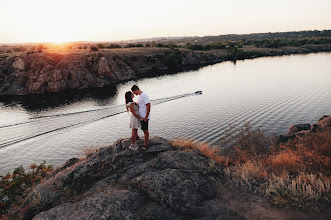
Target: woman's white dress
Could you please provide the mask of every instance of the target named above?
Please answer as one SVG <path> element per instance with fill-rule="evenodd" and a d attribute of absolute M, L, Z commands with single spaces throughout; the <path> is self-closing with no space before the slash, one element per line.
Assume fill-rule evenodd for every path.
<path fill-rule="evenodd" d="M 137 129 L 141 127 L 140 120 L 131 113 L 133 112 L 130 112 L 130 116 L 129 127 L 132 129 Z M 133 103 L 135 112 L 138 114 L 139 110 L 139 106 L 135 103 L 134 102 L 130 102 L 125 105 L 128 107 Z"/>

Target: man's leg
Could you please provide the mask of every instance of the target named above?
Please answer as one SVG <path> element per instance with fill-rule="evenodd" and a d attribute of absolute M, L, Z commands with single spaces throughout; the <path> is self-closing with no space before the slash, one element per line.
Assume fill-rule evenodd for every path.
<path fill-rule="evenodd" d="M 147 147 L 148 145 L 149 135 L 149 131 L 148 130 L 144 130 L 144 146 Z"/>

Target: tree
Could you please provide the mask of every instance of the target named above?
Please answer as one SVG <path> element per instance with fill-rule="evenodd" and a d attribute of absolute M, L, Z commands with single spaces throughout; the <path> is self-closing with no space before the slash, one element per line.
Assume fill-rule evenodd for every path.
<path fill-rule="evenodd" d="M 90 49 L 92 51 L 98 51 L 99 49 L 95 46 L 91 46 Z"/>
<path fill-rule="evenodd" d="M 96 46 L 96 47 L 101 49 L 105 48 L 105 45 L 101 43 L 98 43 Z"/>

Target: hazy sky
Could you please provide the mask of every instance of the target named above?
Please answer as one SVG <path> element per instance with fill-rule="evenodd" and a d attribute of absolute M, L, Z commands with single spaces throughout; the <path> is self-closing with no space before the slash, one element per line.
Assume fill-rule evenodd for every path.
<path fill-rule="evenodd" d="M 84 0 L 0 0 L 0 43 L 5 43 L 59 41 L 109 41 L 135 39 L 153 37 L 180 36 L 196 36 L 268 32 L 331 29 L 331 0 L 325 0 L 243 0 L 169 0 L 165 1 L 155 0 L 92 0 L 88 1 Z"/>

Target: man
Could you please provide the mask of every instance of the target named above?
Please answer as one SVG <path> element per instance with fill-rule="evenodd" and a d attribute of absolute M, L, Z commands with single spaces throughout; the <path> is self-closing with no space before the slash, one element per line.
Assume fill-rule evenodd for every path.
<path fill-rule="evenodd" d="M 142 91 L 141 91 L 137 85 L 133 85 L 131 89 L 131 90 L 135 95 L 139 95 L 138 101 L 139 109 L 139 114 L 143 119 L 144 120 L 140 120 L 141 124 L 141 129 L 143 130 L 144 134 L 144 145 L 142 148 L 142 150 L 146 150 L 148 146 L 149 134 L 148 128 L 148 124 L 150 117 L 150 111 L 151 107 L 148 95 Z"/>

